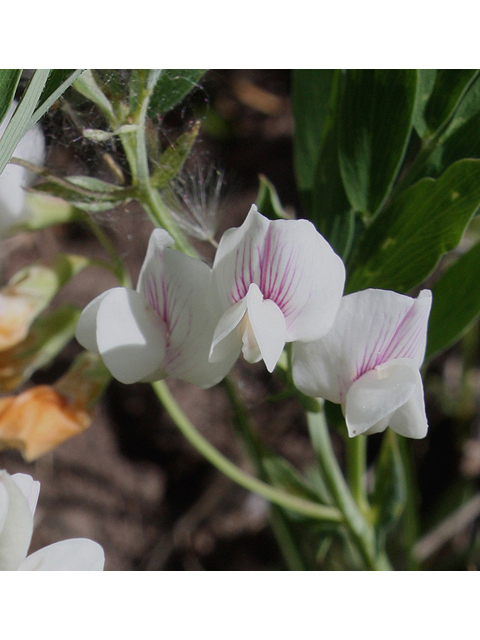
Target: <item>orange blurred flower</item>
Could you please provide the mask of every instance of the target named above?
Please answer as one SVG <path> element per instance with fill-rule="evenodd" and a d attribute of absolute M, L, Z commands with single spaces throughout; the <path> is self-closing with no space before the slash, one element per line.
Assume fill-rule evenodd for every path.
<path fill-rule="evenodd" d="M 35 386 L 15 396 L 0 398 L 0 448 L 15 448 L 20 450 L 25 460 L 29 462 L 34 460 L 63 442 L 87 429 L 91 424 L 93 407 L 111 378 L 99 357 L 84 352 L 76 360 L 69 371 L 52 386 L 44 385 Z"/>

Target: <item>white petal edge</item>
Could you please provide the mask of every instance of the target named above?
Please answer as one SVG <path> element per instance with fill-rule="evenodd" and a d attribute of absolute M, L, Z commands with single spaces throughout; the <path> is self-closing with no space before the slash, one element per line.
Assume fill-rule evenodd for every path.
<path fill-rule="evenodd" d="M 41 549 L 27 557 L 21 564 L 18 570 L 21 571 L 103 571 L 105 560 L 104 552 L 101 546 L 95 542 L 91 540 L 83 538 L 77 538 L 58 542 Z"/>
<path fill-rule="evenodd" d="M 240 354 L 242 346 L 241 336 L 239 331 L 235 331 L 245 315 L 247 307 L 247 300 L 244 298 L 236 303 L 225 312 L 220 319 L 215 330 L 209 356 L 210 362 L 218 362 L 229 356 L 230 352 L 235 351 L 237 359 Z"/>
<path fill-rule="evenodd" d="M 378 431 L 377 424 L 382 423 L 382 428 L 388 426 L 383 424 L 385 418 L 389 417 L 412 397 L 419 383 L 422 384 L 420 374 L 416 366 L 408 358 L 385 363 L 366 373 L 353 383 L 347 393 L 344 411 L 348 432 L 351 437 L 365 433 L 371 429 L 370 433 Z"/>
<path fill-rule="evenodd" d="M 248 318 L 261 355 L 269 372 L 273 371 L 283 351 L 285 345 L 286 331 L 286 327 L 284 315 L 277 305 L 272 300 L 264 300 L 261 292 L 257 285 L 251 284 L 246 298 Z"/>
<path fill-rule="evenodd" d="M 26 499 L 33 517 L 35 512 L 38 500 L 40 489 L 40 482 L 34 480 L 29 474 L 18 473 L 11 476 L 13 480 L 22 492 Z"/>
<path fill-rule="evenodd" d="M 109 291 L 100 303 L 97 315 L 97 329 L 96 334 L 98 349 L 106 366 L 115 378 L 123 383 L 128 384 L 140 381 L 159 369 L 165 357 L 166 337 L 164 324 L 140 293 L 124 288 L 117 288 Z"/>
<path fill-rule="evenodd" d="M 0 471 L 0 481 L 8 495 L 8 511 L 4 520 L 3 526 L 0 532 L 0 570 L 10 571 L 17 570 L 27 553 L 30 543 L 33 530 L 33 517 L 27 499 L 10 475 L 4 471 Z M 4 498 L 6 493 L 2 491 Z"/>
<path fill-rule="evenodd" d="M 111 289 L 104 292 L 92 300 L 83 310 L 77 323 L 75 336 L 80 345 L 89 351 L 96 353 L 99 353 L 96 334 L 97 330 L 97 316 L 100 305 L 102 301 L 113 289 Z"/>
<path fill-rule="evenodd" d="M 390 428 L 403 436 L 415 439 L 419 439 L 423 438 L 427 435 L 428 427 L 428 422 L 425 409 L 425 405 L 423 384 L 420 378 L 413 394 L 409 400 L 402 406 L 394 412 L 389 421 Z"/>

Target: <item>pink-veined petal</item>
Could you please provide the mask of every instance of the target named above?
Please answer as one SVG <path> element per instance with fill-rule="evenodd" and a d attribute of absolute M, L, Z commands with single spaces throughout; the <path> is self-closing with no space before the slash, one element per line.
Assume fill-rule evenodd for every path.
<path fill-rule="evenodd" d="M 409 358 L 418 368 L 423 361 L 431 299 L 431 292 L 427 290 L 421 292 L 416 300 L 391 291 L 370 289 L 345 296 L 341 302 L 333 327 L 325 337 L 311 344 L 303 345 L 297 344 L 294 349 L 293 372 L 295 384 L 306 394 L 325 398 L 338 403 L 343 403 L 347 392 L 352 383 L 370 370 L 383 363 L 396 359 Z"/>
<path fill-rule="evenodd" d="M 109 291 L 102 300 L 99 306 L 97 316 L 97 342 L 99 351 L 106 366 L 115 378 L 126 384 L 137 382 L 143 379 L 161 367 L 165 357 L 166 339 L 166 333 L 164 324 L 142 295 L 135 291 L 119 287 Z"/>
<path fill-rule="evenodd" d="M 343 291 L 345 272 L 343 263 L 330 246 L 308 220 L 280 220 L 270 221 L 259 213 L 253 205 L 244 223 L 238 228 L 228 230 L 221 238 L 213 266 L 214 279 L 222 297 L 225 308 L 234 304 L 245 297 L 252 282 L 258 286 L 264 298 L 272 300 L 283 313 L 286 325 L 286 341 L 312 341 L 324 335 L 332 325 Z"/>
<path fill-rule="evenodd" d="M 33 517 L 27 499 L 10 475 L 4 471 L 0 471 L 0 483 L 3 487 L 0 497 L 4 506 L 2 510 L 3 525 L 0 531 L 0 570 L 10 571 L 17 570 L 27 553 L 33 530 Z M 7 496 L 7 511 L 5 517 L 5 496 Z"/>
<path fill-rule="evenodd" d="M 22 492 L 26 499 L 33 518 L 38 500 L 40 489 L 40 482 L 34 480 L 29 474 L 17 473 L 11 476 L 13 480 Z"/>
<path fill-rule="evenodd" d="M 405 404 L 412 397 L 421 378 L 418 368 L 410 361 L 405 359 L 388 362 L 378 366 L 374 369 L 367 372 L 353 383 L 346 395 L 344 412 L 349 435 L 351 437 L 370 431 L 371 433 L 379 431 L 379 426 L 386 429 L 387 423 L 386 418 L 390 418 L 394 412 Z"/>
<path fill-rule="evenodd" d="M 247 321 L 250 325 L 260 354 L 269 372 L 273 371 L 283 351 L 285 345 L 286 331 L 285 319 L 283 313 L 273 301 L 264 299 L 258 287 L 252 283 L 246 296 L 248 320 Z M 244 355 L 247 361 L 256 361 L 248 359 L 245 349 L 245 338 L 244 341 Z M 246 331 L 250 331 L 250 327 L 247 327 Z"/>
<path fill-rule="evenodd" d="M 55 543 L 41 549 L 27 557 L 21 564 L 18 570 L 23 571 L 103 571 L 105 559 L 104 552 L 101 546 L 91 540 L 82 538 L 70 539 Z"/>
<path fill-rule="evenodd" d="M 211 268 L 206 264 L 171 248 L 172 241 L 169 235 L 162 230 L 155 230 L 152 234 L 144 264 L 141 271 L 137 288 L 143 295 L 165 324 L 168 338 L 165 359 L 165 371 L 171 376 L 204 388 L 210 387 L 217 383 L 228 373 L 237 357 L 229 350 L 213 361 L 209 360 L 210 351 L 216 327 L 222 315 L 222 309 L 219 302 L 218 295 L 212 284 Z"/>

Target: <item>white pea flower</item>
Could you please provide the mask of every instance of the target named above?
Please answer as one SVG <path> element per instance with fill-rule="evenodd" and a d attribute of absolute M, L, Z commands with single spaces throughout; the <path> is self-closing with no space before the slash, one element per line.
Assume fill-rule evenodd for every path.
<path fill-rule="evenodd" d="M 30 212 L 25 202 L 25 188 L 30 186 L 35 178 L 34 174 L 21 166 L 9 163 L 0 175 L 0 236 L 5 235 L 11 227 L 28 219 Z M 39 165 L 43 164 L 45 157 L 45 140 L 40 125 L 34 125 L 20 140 L 13 154 L 14 157 Z M 17 103 L 13 102 L 0 125 L 0 136 L 3 134 L 14 113 Z"/>
<path fill-rule="evenodd" d="M 423 290 L 416 299 L 390 291 L 369 289 L 348 295 L 343 298 L 333 327 L 325 337 L 313 343 L 295 345 L 293 359 L 293 378 L 296 385 L 303 393 L 341 404 L 350 436 L 380 432 L 389 426 L 401 435 L 413 438 L 425 438 L 428 426 L 425 410 L 423 384 L 419 369 L 423 362 L 425 353 L 428 321 L 432 300 L 431 291 Z"/>
<path fill-rule="evenodd" d="M 220 362 L 210 363 L 208 357 L 215 327 L 221 314 L 216 294 L 212 286 L 211 270 L 208 265 L 171 248 L 173 241 L 167 232 L 156 228 L 151 236 L 145 260 L 140 273 L 136 291 L 120 287 L 106 291 L 89 303 L 82 313 L 76 329 L 77 340 L 88 350 L 100 353 L 106 366 L 115 378 L 126 384 L 142 381 L 152 381 L 170 376 L 204 388 L 211 387 L 223 379 L 233 365 L 236 358 L 230 354 Z"/>
<path fill-rule="evenodd" d="M 281 355 L 286 342 L 310 342 L 320 338 L 331 328 L 343 293 L 345 269 L 342 261 L 310 222 L 305 220 L 269 220 L 258 212 L 253 205 L 244 223 L 238 228 L 227 230 L 220 240 L 213 267 L 214 282 L 220 296 L 223 314 L 216 328 L 209 358 L 213 363 L 233 353 L 238 357 L 242 351 L 246 360 L 253 363 L 263 359 L 268 370 L 273 371 Z"/>
<path fill-rule="evenodd" d="M 11 476 L 5 471 L 0 471 L 0 570 L 11 571 L 19 570 L 56 571 L 102 571 L 104 566 L 104 553 L 102 547 L 91 540 L 80 538 L 67 540 L 52 544 L 28 556 L 27 555 L 33 531 L 33 519 L 41 484 L 25 474 L 15 474 Z"/>

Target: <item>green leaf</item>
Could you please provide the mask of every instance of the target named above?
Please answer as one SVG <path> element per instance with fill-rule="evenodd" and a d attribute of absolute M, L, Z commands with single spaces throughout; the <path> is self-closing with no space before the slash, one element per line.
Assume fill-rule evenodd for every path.
<path fill-rule="evenodd" d="M 404 293 L 422 282 L 432 271 L 443 254 L 457 246 L 468 223 L 480 205 L 480 160 L 461 160 L 450 167 L 436 180 L 426 177 L 402 193 L 386 207 L 368 229 L 356 253 L 353 272 L 347 283 L 346 291 L 351 292 L 370 287 L 390 289 Z"/>
<path fill-rule="evenodd" d="M 91 70 L 85 70 L 75 81 L 73 84 L 74 89 L 91 101 L 99 108 L 113 128 L 116 128 L 116 117 L 112 105 L 110 101 L 99 86 Z"/>
<path fill-rule="evenodd" d="M 458 340 L 480 313 L 480 279 L 478 275 L 480 271 L 480 243 L 478 243 L 447 269 L 432 287 L 433 300 L 429 323 L 426 357 L 428 359 L 445 349 Z"/>
<path fill-rule="evenodd" d="M 198 87 L 198 83 L 207 70 L 203 69 L 188 69 L 184 70 L 164 69 L 157 80 L 149 105 L 149 117 L 157 117 L 171 110 L 185 98 L 194 88 Z"/>
<path fill-rule="evenodd" d="M 0 140 L 0 173 L 2 172 L 9 161 L 18 143 L 25 133 L 34 123 L 33 116 L 36 106 L 44 88 L 50 70 L 46 70 L 37 70 L 34 74 Z"/>
<path fill-rule="evenodd" d="M 199 121 L 194 124 L 192 128 L 178 136 L 174 143 L 163 152 L 158 161 L 158 165 L 153 174 L 151 180 L 152 185 L 160 189 L 164 189 L 178 175 L 196 140 L 200 129 L 200 123 Z"/>
<path fill-rule="evenodd" d="M 110 210 L 122 202 L 128 201 L 133 197 L 128 190 L 113 184 L 105 182 L 99 179 L 87 176 L 70 176 L 66 178 L 58 181 L 48 180 L 35 186 L 35 192 L 47 193 L 58 198 L 61 198 L 71 205 L 85 211 L 94 212 L 100 212 Z"/>
<path fill-rule="evenodd" d="M 406 478 L 403 466 L 396 435 L 393 431 L 387 430 L 383 439 L 379 456 L 375 466 L 375 481 L 374 490 L 370 499 L 372 509 L 374 513 L 376 527 L 384 535 L 389 528 L 399 520 L 405 508 L 407 492 Z"/>
<path fill-rule="evenodd" d="M 285 460 L 268 452 L 262 455 L 262 464 L 268 477 L 270 482 L 276 487 L 287 492 L 292 495 L 316 502 L 328 499 L 324 492 L 321 496 L 314 485 L 310 485 L 306 479 L 302 477 L 298 471 L 289 463 Z M 331 504 L 330 500 L 327 504 Z"/>
<path fill-rule="evenodd" d="M 325 134 L 328 128 L 328 118 L 331 96 L 334 91 L 338 71 L 327 69 L 298 69 L 293 71 L 292 80 L 293 85 L 292 90 L 293 112 L 295 121 L 294 142 L 294 160 L 297 184 L 300 192 L 304 196 L 313 190 L 315 175 L 315 170 Z"/>
<path fill-rule="evenodd" d="M 312 206 L 310 218 L 320 232 L 328 241 L 337 254 L 346 260 L 352 245 L 355 229 L 355 213 L 350 204 L 345 192 L 338 162 L 338 136 L 336 128 L 332 128 L 327 134 L 322 147 L 316 169 Z"/>
<path fill-rule="evenodd" d="M 413 120 L 413 124 L 418 134 L 422 139 L 428 133 L 428 127 L 425 121 L 424 113 L 426 105 L 434 88 L 437 75 L 437 70 L 433 69 L 418 69 L 418 83 L 416 100 Z"/>
<path fill-rule="evenodd" d="M 14 98 L 16 89 L 22 74 L 22 69 L 0 69 L 0 122 L 3 120 Z"/>
<path fill-rule="evenodd" d="M 260 184 L 258 193 L 256 199 L 256 204 L 259 211 L 265 216 L 272 220 L 279 219 L 291 219 L 291 216 L 288 215 L 283 208 L 276 190 L 272 182 L 263 175 L 259 175 Z"/>
<path fill-rule="evenodd" d="M 439 129 L 452 115 L 462 99 L 465 95 L 476 78 L 478 74 L 478 70 L 466 70 L 442 69 L 438 70 L 434 88 L 425 108 L 424 116 L 428 131 L 427 133 L 431 135 Z"/>
<path fill-rule="evenodd" d="M 353 209 L 373 215 L 377 212 L 388 195 L 402 162 L 407 146 L 411 130 L 416 98 L 417 76 L 416 70 L 347 70 L 343 89 L 339 138 L 339 162 L 345 190 Z"/>

